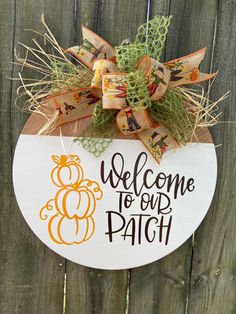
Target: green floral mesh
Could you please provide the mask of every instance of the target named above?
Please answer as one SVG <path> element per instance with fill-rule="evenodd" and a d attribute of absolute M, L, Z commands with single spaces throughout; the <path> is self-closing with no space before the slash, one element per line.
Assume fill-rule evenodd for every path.
<path fill-rule="evenodd" d="M 184 102 L 185 100 L 184 96 L 178 88 L 174 88 L 176 89 L 171 89 L 167 91 L 164 97 L 158 101 L 152 103 L 152 107 L 151 107 L 150 111 L 152 119 L 161 123 L 166 126 L 170 133 L 180 145 L 185 145 L 190 139 L 192 135 L 194 128 L 196 119 L 193 115 L 188 112 L 184 106 Z"/>
<path fill-rule="evenodd" d="M 99 157 L 106 149 L 112 141 L 112 139 L 110 138 L 97 138 L 81 137 L 77 137 L 74 141 L 79 143 L 85 149 L 89 152 L 93 154 L 95 157 Z"/>
<path fill-rule="evenodd" d="M 145 45 L 141 43 L 137 44 L 122 44 L 119 46 L 115 48 L 116 52 L 116 59 L 118 67 L 121 71 L 128 72 L 134 71 L 137 63 L 145 54 Z"/>
<path fill-rule="evenodd" d="M 74 139 L 74 141 L 81 145 L 85 149 L 96 157 L 99 157 L 106 149 L 112 141 L 112 139 L 118 137 L 119 132 L 114 122 L 115 116 L 118 110 L 104 110 L 102 107 L 102 102 L 99 102 L 95 107 L 92 118 L 92 122 L 91 126 L 86 129 L 81 136 Z"/>
<path fill-rule="evenodd" d="M 171 16 L 157 16 L 152 20 L 147 23 L 141 25 L 138 29 L 135 39 L 134 43 L 130 44 L 125 43 L 120 45 L 115 48 L 116 52 L 116 57 L 118 68 L 122 71 L 128 72 L 135 71 L 135 66 L 140 59 L 145 55 L 149 55 L 155 59 L 155 60 L 159 60 L 164 47 L 164 45 L 168 31 L 169 23 L 170 25 Z"/>
<path fill-rule="evenodd" d="M 103 109 L 102 105 L 102 101 L 100 101 L 95 107 L 93 111 L 92 118 L 92 123 L 94 128 L 98 130 L 104 130 L 108 128 L 106 127 L 110 127 L 110 125 L 114 120 L 114 118 L 117 112 L 117 110 L 107 110 Z"/>
<path fill-rule="evenodd" d="M 148 91 L 146 81 L 141 71 L 137 71 L 135 72 L 130 72 L 127 76 L 126 81 L 127 87 L 127 91 L 126 98 L 129 105 L 131 107 L 136 111 L 150 107 L 152 106 Z"/>
<path fill-rule="evenodd" d="M 154 59 L 159 61 L 161 55 L 164 47 L 164 45 L 168 31 L 168 30 L 172 16 L 157 16 L 152 20 L 151 20 L 147 23 L 141 25 L 138 29 L 134 44 L 138 44 L 142 43 L 146 45 L 145 46 L 146 54 L 150 55 Z"/>

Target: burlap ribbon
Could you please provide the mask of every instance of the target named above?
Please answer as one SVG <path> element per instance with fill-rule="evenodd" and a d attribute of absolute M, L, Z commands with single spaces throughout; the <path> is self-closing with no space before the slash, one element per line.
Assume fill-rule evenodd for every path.
<path fill-rule="evenodd" d="M 121 133 L 125 135 L 135 133 L 137 136 L 147 148 L 155 159 L 159 162 L 164 152 L 169 148 L 177 145 L 175 141 L 164 126 L 153 123 L 144 104 L 138 110 L 130 106 L 127 95 L 127 78 L 130 73 L 119 73 L 116 62 L 115 49 L 95 33 L 82 25 L 83 41 L 82 45 L 69 48 L 67 51 L 89 68 L 95 72 L 89 87 L 59 94 L 51 96 L 46 99 L 47 104 L 59 112 L 59 117 L 57 121 L 57 126 L 70 122 L 91 116 L 97 102 L 102 100 L 103 109 L 109 110 L 113 109 L 120 110 L 116 116 L 116 124 Z M 195 84 L 213 78 L 216 74 L 207 74 L 199 72 L 199 65 L 203 59 L 205 54 L 206 48 L 202 49 L 189 55 L 169 61 L 163 64 L 146 55 L 136 64 L 136 71 L 144 78 L 150 102 L 157 101 L 163 97 L 168 89 L 174 88 L 180 85 Z"/>

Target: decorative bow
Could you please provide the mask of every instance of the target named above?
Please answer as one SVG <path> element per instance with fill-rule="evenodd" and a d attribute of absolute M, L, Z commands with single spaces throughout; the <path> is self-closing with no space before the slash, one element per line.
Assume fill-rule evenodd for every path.
<path fill-rule="evenodd" d="M 83 41 L 81 45 L 72 47 L 66 50 L 91 70 L 93 71 L 93 76 L 91 81 L 91 85 L 86 88 L 80 88 L 67 92 L 54 95 L 46 98 L 45 102 L 56 110 L 59 114 L 56 125 L 57 126 L 70 122 L 92 116 L 94 110 L 96 105 L 101 102 L 103 110 L 117 110 L 116 117 L 116 124 L 120 132 L 124 135 L 135 134 L 143 143 L 154 157 L 159 162 L 167 148 L 174 147 L 179 144 L 169 131 L 167 126 L 152 121 L 148 109 L 163 98 L 168 90 L 172 90 L 181 85 L 194 84 L 214 78 L 215 74 L 206 74 L 199 71 L 199 66 L 205 55 L 206 47 L 189 55 L 169 61 L 163 64 L 149 56 L 148 54 L 144 55 L 137 61 L 133 71 L 129 72 L 122 72 L 117 61 L 116 51 L 112 46 L 92 31 L 82 25 Z M 124 47 L 129 47 L 129 44 L 124 44 Z"/>

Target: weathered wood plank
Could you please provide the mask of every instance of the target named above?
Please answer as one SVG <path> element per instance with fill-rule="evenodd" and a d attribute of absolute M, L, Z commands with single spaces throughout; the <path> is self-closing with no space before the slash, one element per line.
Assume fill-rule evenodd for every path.
<path fill-rule="evenodd" d="M 236 233 L 235 199 L 236 191 L 235 179 L 236 173 L 235 161 L 236 155 L 235 145 L 236 131 L 235 124 L 226 123 L 217 125 L 212 132 L 216 144 L 223 144 L 217 149 L 218 165 L 218 182 L 214 200 L 205 220 L 196 234 L 194 249 L 191 286 L 188 313 L 226 313 L 236 313 L 236 283 L 235 279 L 236 251 L 235 245 Z M 235 107 L 236 97 L 235 81 L 236 73 L 235 61 L 236 47 L 236 3 L 233 1 L 219 1 L 217 20 L 216 37 L 216 41 L 213 58 L 213 71 L 219 70 L 219 74 L 211 90 L 211 95 L 212 99 L 216 99 L 226 92 L 230 90 L 231 92 L 229 96 L 220 107 L 223 113 L 221 121 L 236 121 L 236 111 Z"/>
<path fill-rule="evenodd" d="M 66 305 L 66 313 L 114 313 L 125 313 L 126 304 L 127 278 L 127 271 L 109 271 L 99 270 L 81 266 L 68 261 L 67 264 L 67 282 Z"/>
<path fill-rule="evenodd" d="M 74 7 L 72 1 L 47 1 L 41 0 L 37 1 L 23 0 L 15 1 L 2 1 L 0 13 L 1 27 L 0 35 L 1 47 L 1 87 L 0 91 L 1 113 L 1 122 L 0 126 L 1 138 L 1 172 L 0 179 L 1 191 L 0 200 L 1 204 L 0 227 L 0 276 L 1 280 L 0 287 L 0 313 L 62 313 L 63 307 L 63 288 L 65 268 L 64 259 L 55 254 L 43 245 L 30 230 L 23 218 L 16 203 L 13 191 L 11 169 L 14 148 L 19 134 L 27 116 L 21 113 L 14 105 L 15 93 L 18 84 L 10 81 L 7 77 L 16 77 L 19 69 L 9 63 L 14 60 L 14 49 L 18 41 L 23 42 L 29 45 L 33 35 L 28 32 L 24 32 L 25 28 L 38 30 L 40 26 L 40 17 L 43 11 L 49 24 L 53 25 L 57 38 L 66 44 L 65 39 L 70 41 L 73 34 L 73 15 Z"/>
<path fill-rule="evenodd" d="M 217 10 L 217 0 L 202 0 L 196 1 L 192 0 L 178 1 L 171 0 L 170 13 L 173 17 L 168 36 L 165 55 L 165 59 L 168 60 L 178 57 L 183 56 L 207 46 L 207 51 L 204 59 L 201 64 L 201 71 L 209 71 L 211 59 L 215 19 Z"/>
<path fill-rule="evenodd" d="M 0 313 L 62 313 L 63 297 L 64 260 L 49 250 L 34 236 L 26 225 L 18 209 L 14 199 L 11 182 L 11 168 L 13 149 L 26 117 L 16 110 L 13 104 L 14 93 L 10 93 L 12 85 L 6 76 L 16 76 L 16 70 L 9 63 L 12 59 L 13 46 L 17 40 L 29 43 L 30 35 L 22 32 L 23 28 L 38 28 L 39 17 L 43 10 L 46 14 L 47 21 L 61 44 L 65 47 L 80 41 L 80 22 L 88 25 L 113 44 L 134 33 L 137 26 L 145 20 L 146 1 L 138 0 L 133 7 L 133 1 L 78 1 L 76 22 L 74 18 L 74 1 L 28 1 L 3 1 L 0 13 L 1 23 L 0 34 L 2 55 L 0 59 L 1 75 L 0 103 L 1 107 L 0 124 L 1 145 L 0 182 L 2 189 L 0 197 L 0 279 Z M 190 240 L 175 252 L 160 261 L 131 271 L 129 309 L 129 313 L 184 313 L 186 307 L 188 313 L 232 313 L 236 312 L 235 297 L 235 220 L 234 209 L 235 188 L 233 181 L 235 174 L 234 156 L 236 152 L 233 143 L 236 128 L 231 124 L 216 126 L 213 132 L 216 143 L 224 143 L 223 148 L 218 148 L 219 178 L 215 200 L 206 219 L 197 232 L 194 245 L 191 286 L 189 287 L 189 273 L 191 269 L 192 248 Z M 165 54 L 165 60 L 189 53 L 206 45 L 209 49 L 202 68 L 209 71 L 210 64 L 217 0 L 162 1 L 152 1 L 151 16 L 170 12 L 174 16 L 168 38 Z M 67 290 L 66 313 L 125 313 L 128 278 L 128 271 L 113 272 L 90 269 L 67 261 Z M 213 69 L 221 71 L 212 89 L 212 97 L 216 98 L 226 91 L 231 89 L 231 95 L 225 103 L 223 120 L 235 121 L 234 103 L 235 99 L 234 85 L 235 67 L 234 60 L 236 39 L 235 34 L 236 21 L 235 16 L 235 1 L 231 0 L 224 1 L 220 0 L 219 5 L 216 43 L 214 56 Z M 18 85 L 13 83 L 14 90 Z M 188 304 L 189 289 L 190 295 Z"/>
<path fill-rule="evenodd" d="M 129 313 L 185 313 L 188 302 L 190 273 L 191 269 L 192 249 L 192 242 L 190 238 L 187 242 L 174 252 L 161 260 L 146 266 L 132 270 L 130 280 L 130 290 Z M 169 60 L 179 56 L 183 56 L 201 48 L 207 45 L 208 49 L 208 54 L 204 62 L 202 69 L 208 71 L 210 67 L 211 52 L 212 46 L 214 29 L 216 8 L 216 1 L 209 1 L 205 0 L 199 1 L 186 1 L 151 1 L 150 18 L 157 14 L 168 14 L 173 15 L 166 45 L 165 54 L 165 60 Z M 189 312 L 193 314 L 199 312 Z"/>
<path fill-rule="evenodd" d="M 67 286 L 66 313 L 90 313 L 97 313 L 118 314 L 125 313 L 127 304 L 128 271 L 106 271 L 91 269 L 77 265 L 68 261 L 66 269 L 67 277 Z M 135 34 L 137 27 L 146 20 L 146 2 L 141 0 L 134 2 L 130 0 L 122 0 L 118 1 L 112 0 L 106 1 L 78 1 L 78 5 L 77 20 L 76 24 L 84 23 L 113 45 L 119 44 L 122 40 Z M 81 33 L 80 28 L 77 28 L 77 39 L 81 39 L 80 35 Z"/>

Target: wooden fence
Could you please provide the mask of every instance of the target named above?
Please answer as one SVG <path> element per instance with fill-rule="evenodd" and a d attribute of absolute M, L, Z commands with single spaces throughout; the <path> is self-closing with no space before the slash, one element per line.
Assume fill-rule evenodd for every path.
<path fill-rule="evenodd" d="M 6 77 L 16 77 L 19 70 L 14 64 L 14 50 L 19 42 L 30 44 L 32 35 L 23 29 L 41 30 L 40 17 L 44 11 L 46 20 L 62 47 L 68 47 L 81 41 L 81 23 L 85 24 L 114 45 L 119 43 L 125 38 L 133 37 L 138 26 L 142 23 L 158 14 L 173 15 L 163 59 L 167 60 L 188 54 L 205 46 L 209 47 L 202 67 L 203 71 L 220 71 L 211 90 L 211 98 L 215 99 L 230 90 L 230 95 L 220 109 L 222 113 L 221 121 L 236 121 L 236 81 L 236 0 L 41 0 L 0 0 L 0 132 L 1 136 L 0 149 L 0 285 L 0 313 L 45 314 L 73 313 L 142 314 L 158 313 L 163 314 L 207 314 L 236 314 L 236 168 L 236 125 L 232 123 L 220 123 L 211 131 L 216 144 L 223 144 L 217 148 L 218 166 L 218 181 L 214 200 L 206 218 L 192 238 L 170 255 L 154 263 L 136 269 L 119 271 L 103 271 L 80 266 L 64 259 L 48 249 L 35 236 L 25 222 L 17 206 L 12 185 L 12 161 L 16 142 L 27 117 L 16 108 L 14 102 L 16 95 L 17 82 Z"/>

